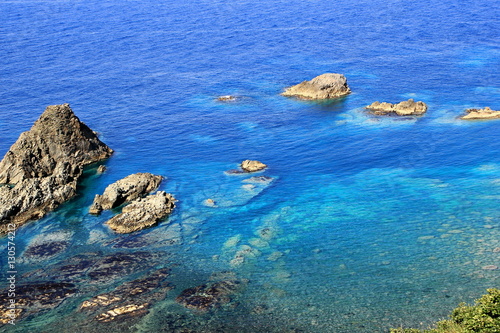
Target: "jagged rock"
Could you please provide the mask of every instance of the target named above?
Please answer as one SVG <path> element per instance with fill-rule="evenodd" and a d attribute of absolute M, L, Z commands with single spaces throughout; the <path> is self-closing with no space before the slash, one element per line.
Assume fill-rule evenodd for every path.
<path fill-rule="evenodd" d="M 341 74 L 327 73 L 316 77 L 309 81 L 305 81 L 301 83 L 288 88 L 281 94 L 284 96 L 294 96 L 303 99 L 310 99 L 314 100 L 323 99 L 329 99 L 336 98 L 350 94 L 351 91 L 347 83 L 345 76 Z"/>
<path fill-rule="evenodd" d="M 144 229 L 152 226 L 158 223 L 162 219 L 169 215 L 175 207 L 175 199 L 172 195 L 162 191 L 158 191 L 156 194 L 137 199 L 130 204 L 124 207 L 121 213 L 115 216 L 105 223 L 117 233 L 128 233 Z"/>
<path fill-rule="evenodd" d="M 6 154 L 4 158 L 0 163 L 0 183 L 15 184 L 25 179 L 51 176 L 54 170 L 59 162 L 68 162 L 72 165 L 77 165 L 81 166 L 105 159 L 111 155 L 113 151 L 106 145 L 98 139 L 97 135 L 75 115 L 68 104 L 48 106 L 44 112 L 29 131 L 22 133 L 18 139 Z"/>
<path fill-rule="evenodd" d="M 31 219 L 38 219 L 72 197 L 76 194 L 76 183 L 82 172 L 82 166 L 108 158 L 114 152 L 106 145 L 99 140 L 96 134 L 76 117 L 68 104 L 48 106 L 44 112 L 29 131 L 22 133 L 6 154 L 0 164 L 0 184 L 8 184 L 0 187 L 0 232 L 4 232 L 8 223 L 20 225 Z"/>
<path fill-rule="evenodd" d="M 500 118 L 500 111 L 497 111 L 493 110 L 489 107 L 486 107 L 482 109 L 467 109 L 466 112 L 467 114 L 461 117 L 460 118 L 460 119 L 467 120 L 488 119 L 496 119 Z"/>
<path fill-rule="evenodd" d="M 377 101 L 365 107 L 370 110 L 375 114 L 380 115 L 395 114 L 399 116 L 420 115 L 424 114 L 427 110 L 427 105 L 421 101 L 415 102 L 412 98 L 407 101 L 403 101 L 397 104 L 395 104 L 384 102 L 381 103 Z"/>
<path fill-rule="evenodd" d="M 268 166 L 258 161 L 252 160 L 246 160 L 241 163 L 241 168 L 246 172 L 256 172 L 264 169 Z"/>
<path fill-rule="evenodd" d="M 90 214 L 99 214 L 104 210 L 111 209 L 132 201 L 136 199 L 144 196 L 157 189 L 164 177 L 158 175 L 154 175 L 150 173 L 137 173 L 128 176 L 108 186 L 102 195 L 97 194 L 94 199 L 93 203 L 89 210 Z"/>
<path fill-rule="evenodd" d="M 20 181 L 15 187 L 6 186 L 0 186 L 0 233 L 6 233 L 8 224 L 21 225 L 30 220 L 38 219 L 42 217 L 47 213 L 57 208 L 58 206 L 76 195 L 77 178 L 82 174 L 82 170 L 80 166 L 74 166 L 67 162 L 59 162 L 51 176 L 38 178 L 30 178 Z"/>
<path fill-rule="evenodd" d="M 219 307 L 230 302 L 231 302 L 231 295 L 235 294 L 243 285 L 241 281 L 231 279 L 202 285 L 192 288 L 185 289 L 176 299 L 176 301 L 187 308 L 203 311 L 207 311 L 211 309 Z"/>

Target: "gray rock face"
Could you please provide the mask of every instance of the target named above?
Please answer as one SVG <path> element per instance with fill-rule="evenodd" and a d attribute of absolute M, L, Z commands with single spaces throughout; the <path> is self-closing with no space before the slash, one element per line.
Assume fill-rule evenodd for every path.
<path fill-rule="evenodd" d="M 150 173 L 137 173 L 126 177 L 108 186 L 102 195 L 96 195 L 89 211 L 92 214 L 100 214 L 104 210 L 112 209 L 126 203 L 128 203 L 136 199 L 144 196 L 157 189 L 164 177 L 158 175 L 154 175 Z"/>
<path fill-rule="evenodd" d="M 395 114 L 401 116 L 420 115 L 424 114 L 427 110 L 427 105 L 421 101 L 415 102 L 412 98 L 407 101 L 403 101 L 397 104 L 395 104 L 384 102 L 381 103 L 377 101 L 365 107 L 370 110 L 375 114 L 382 115 Z"/>
<path fill-rule="evenodd" d="M 153 226 L 172 212 L 175 207 L 175 198 L 170 194 L 163 191 L 160 191 L 155 194 L 142 198 L 137 199 L 130 204 L 124 207 L 121 213 L 115 216 L 105 223 L 117 233 L 129 233 Z"/>
<path fill-rule="evenodd" d="M 466 110 L 467 114 L 461 117 L 460 118 L 460 119 L 467 120 L 490 119 L 496 119 L 500 118 L 500 111 L 497 111 L 493 110 L 489 107 L 486 107 L 482 109 L 470 109 Z"/>
<path fill-rule="evenodd" d="M 74 196 L 78 179 L 81 175 L 83 166 L 109 157 L 113 151 L 98 139 L 95 133 L 79 120 L 72 111 L 68 104 L 49 106 L 29 131 L 22 133 L 17 141 L 12 146 L 0 163 L 0 184 L 4 184 L 0 189 L 0 233 L 5 232 L 9 223 L 19 226 L 29 220 L 40 218 Z"/>
<path fill-rule="evenodd" d="M 83 166 L 109 157 L 113 152 L 109 147 L 99 140 L 96 134 L 77 118 L 68 104 L 48 106 L 45 111 L 35 123 L 29 131 L 22 133 L 0 163 L 0 183 L 7 184 L 15 184 L 25 179 L 51 176 L 59 162 L 68 162 L 72 165 Z"/>
<path fill-rule="evenodd" d="M 337 98 L 352 93 L 343 74 L 326 73 L 316 77 L 309 81 L 305 81 L 301 83 L 288 88 L 281 94 L 284 96 L 294 96 L 303 99 L 316 100 Z"/>

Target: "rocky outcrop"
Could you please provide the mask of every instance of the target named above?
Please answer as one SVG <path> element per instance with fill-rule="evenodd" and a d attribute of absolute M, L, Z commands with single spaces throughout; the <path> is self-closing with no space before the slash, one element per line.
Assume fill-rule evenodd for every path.
<path fill-rule="evenodd" d="M 6 154 L 4 158 L 0 163 L 0 183 L 9 184 L 16 184 L 23 180 L 33 178 L 40 178 L 51 176 L 59 163 L 66 162 L 74 166 L 83 166 L 109 157 L 113 151 L 106 145 L 98 139 L 97 134 L 79 120 L 68 104 L 48 106 L 44 112 L 29 131 L 22 133 L 18 139 Z"/>
<path fill-rule="evenodd" d="M 150 173 L 136 173 L 115 182 L 107 187 L 102 195 L 97 194 L 94 199 L 93 203 L 89 210 L 91 214 L 99 214 L 104 210 L 113 209 L 125 203 L 128 203 L 136 199 L 144 196 L 157 189 L 164 177 L 158 175 L 154 175 Z"/>
<path fill-rule="evenodd" d="M 108 158 L 114 152 L 109 147 L 99 140 L 96 134 L 76 117 L 68 104 L 48 106 L 45 111 L 35 123 L 30 130 L 21 134 L 19 138 L 12 146 L 0 163 L 0 184 L 4 184 L 0 189 L 0 232 L 5 232 L 8 224 L 20 225 L 31 219 L 38 219 L 75 195 L 77 182 L 82 173 L 82 166 Z"/>
<path fill-rule="evenodd" d="M 173 196 L 163 191 L 160 191 L 155 194 L 142 198 L 137 199 L 123 208 L 122 213 L 115 216 L 106 222 L 107 225 L 117 233 L 129 233 L 147 228 L 157 224 L 162 219 L 169 215 L 175 207 L 175 200 Z"/>
<path fill-rule="evenodd" d="M 256 172 L 264 169 L 267 168 L 267 165 L 258 161 L 252 160 L 246 160 L 241 163 L 241 167 L 243 171 L 248 172 Z"/>
<path fill-rule="evenodd" d="M 343 74 L 326 73 L 316 77 L 309 81 L 305 81 L 301 83 L 288 88 L 281 94 L 284 96 L 294 96 L 303 99 L 314 100 L 329 99 L 336 98 L 350 94 L 351 91 Z"/>
<path fill-rule="evenodd" d="M 461 117 L 459 119 L 468 120 L 491 119 L 496 119 L 500 118 L 500 111 L 495 111 L 488 107 L 486 107 L 482 109 L 467 109 L 466 112 L 467 114 Z"/>
<path fill-rule="evenodd" d="M 427 106 L 424 102 L 420 101 L 416 102 L 412 99 L 395 104 L 384 102 L 381 103 L 377 101 L 365 107 L 370 110 L 377 115 L 382 115 L 395 114 L 399 116 L 420 115 L 424 114 L 427 110 Z"/>

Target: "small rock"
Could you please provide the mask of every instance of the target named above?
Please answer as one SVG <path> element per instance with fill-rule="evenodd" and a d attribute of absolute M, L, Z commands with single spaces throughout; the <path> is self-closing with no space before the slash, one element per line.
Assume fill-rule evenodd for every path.
<path fill-rule="evenodd" d="M 246 172 L 256 172 L 264 169 L 268 166 L 258 161 L 252 160 L 246 160 L 241 163 L 241 168 Z"/>
<path fill-rule="evenodd" d="M 216 99 L 219 101 L 226 102 L 233 102 L 237 100 L 237 97 L 232 95 L 225 95 L 224 96 L 220 96 Z"/>
<path fill-rule="evenodd" d="M 209 198 L 204 201 L 204 205 L 210 207 L 215 207 L 216 205 L 215 201 L 213 199 Z"/>
<path fill-rule="evenodd" d="M 309 81 L 304 81 L 301 83 L 288 88 L 280 95 L 287 96 L 294 96 L 300 98 L 300 99 L 313 100 L 329 99 L 336 98 L 350 94 L 351 91 L 343 74 L 327 73 L 318 76 Z"/>
<path fill-rule="evenodd" d="M 467 109 L 466 112 L 467 114 L 459 118 L 465 120 L 487 119 L 496 119 L 500 118 L 500 111 L 496 111 L 492 110 L 490 107 L 486 107 L 482 109 Z"/>
<path fill-rule="evenodd" d="M 100 174 L 104 173 L 107 169 L 105 165 L 100 165 L 97 169 L 97 174 Z"/>
<path fill-rule="evenodd" d="M 416 102 L 412 99 L 395 104 L 384 102 L 375 102 L 370 105 L 366 106 L 367 109 L 372 110 L 374 114 L 379 115 L 395 114 L 399 116 L 418 115 L 424 114 L 427 110 L 427 106 L 423 101 Z"/>

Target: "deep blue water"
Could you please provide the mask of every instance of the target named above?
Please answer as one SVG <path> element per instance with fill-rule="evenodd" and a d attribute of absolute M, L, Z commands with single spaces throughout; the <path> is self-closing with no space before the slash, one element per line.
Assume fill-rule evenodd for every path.
<path fill-rule="evenodd" d="M 81 187 L 79 197 L 43 219 L 20 228 L 16 239 L 21 269 L 27 272 L 83 252 L 121 250 L 108 245 L 127 236 L 116 236 L 102 224 L 110 215 L 96 217 L 86 214 L 93 197 L 114 181 L 135 172 L 153 172 L 169 178 L 161 187 L 179 200 L 175 213 L 159 226 L 138 233 L 145 240 L 140 250 L 166 251 L 175 266 L 171 280 L 177 287 L 130 331 L 143 332 L 166 330 L 168 320 L 200 331 L 255 332 L 289 332 L 292 328 L 308 332 L 386 332 L 390 326 L 427 327 L 430 323 L 443 318 L 461 301 L 470 302 L 484 293 L 486 288 L 499 286 L 499 271 L 482 269 L 487 265 L 500 265 L 499 253 L 492 250 L 500 246 L 498 201 L 500 197 L 500 120 L 467 122 L 456 119 L 466 108 L 487 106 L 500 109 L 500 5 L 494 1 L 406 1 L 388 0 L 334 1 L 104 1 L 3 1 L 0 6 L 0 87 L 0 155 L 4 154 L 22 131 L 28 130 L 47 105 L 69 103 L 77 115 L 117 152 L 106 163 L 109 170 L 100 177 L 88 176 Z M 185 288 L 205 283 L 213 272 L 231 270 L 250 282 L 235 307 L 198 315 L 172 301 Z M 278 96 L 284 88 L 326 72 L 345 74 L 353 93 L 345 98 L 328 103 L 305 102 Z M 81 328 L 76 309 L 90 294 L 82 294 L 53 310 L 7 328 L 20 332 L 64 330 L 56 324 L 62 320 Z M 402 120 L 369 116 L 362 108 L 376 100 L 397 102 L 410 98 L 427 102 L 430 111 L 423 117 Z M 242 177 L 223 174 L 245 159 L 258 159 L 270 167 L 262 174 L 276 178 L 265 190 L 243 188 Z M 69 241 L 72 247 L 43 263 L 23 262 L 23 251 L 31 245 L 52 239 Z M 230 263 L 240 245 L 250 245 L 261 253 L 238 266 Z M 236 103 L 217 103 L 216 96 L 233 94 L 242 98 Z M 260 243 L 258 233 L 263 227 L 272 230 L 272 237 Z M 82 326 L 85 332 L 103 329 L 96 322 Z M 219 207 L 204 207 L 203 200 L 214 197 Z M 274 261 L 268 259 L 275 251 L 282 255 Z M 2 256 L 2 273 L 7 270 Z"/>

